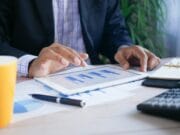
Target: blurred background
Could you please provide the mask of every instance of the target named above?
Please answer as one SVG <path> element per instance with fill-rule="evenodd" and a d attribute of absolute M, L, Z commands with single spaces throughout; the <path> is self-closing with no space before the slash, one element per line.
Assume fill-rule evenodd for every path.
<path fill-rule="evenodd" d="M 160 57 L 169 57 L 180 56 L 180 26 L 179 28 L 180 22 L 180 16 L 179 12 L 180 8 L 180 0 L 120 0 L 120 7 L 124 16 L 131 36 L 135 44 L 138 44 L 150 50 Z"/>
<path fill-rule="evenodd" d="M 166 36 L 165 41 L 166 49 L 168 56 L 180 56 L 180 0 L 165 0 L 167 7 L 166 5 L 167 13 L 167 17 L 165 23 Z"/>

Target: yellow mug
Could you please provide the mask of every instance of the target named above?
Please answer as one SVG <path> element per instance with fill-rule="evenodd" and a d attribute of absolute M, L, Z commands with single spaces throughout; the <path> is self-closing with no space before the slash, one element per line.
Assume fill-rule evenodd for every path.
<path fill-rule="evenodd" d="M 0 128 L 3 128 L 7 126 L 10 122 L 12 118 L 13 112 L 14 94 L 16 82 L 17 63 L 17 59 L 15 57 L 7 56 L 0 56 Z"/>

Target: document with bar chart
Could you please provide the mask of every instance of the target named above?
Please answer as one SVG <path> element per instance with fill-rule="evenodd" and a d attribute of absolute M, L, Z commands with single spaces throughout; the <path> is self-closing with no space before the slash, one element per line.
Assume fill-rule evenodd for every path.
<path fill-rule="evenodd" d="M 96 90 L 117 85 L 141 79 L 145 77 L 146 77 L 146 75 L 142 73 L 136 71 L 130 70 L 124 71 L 121 67 L 113 65 L 106 65 L 102 66 L 94 66 L 82 68 L 76 68 L 75 72 L 74 69 L 70 70 L 67 72 L 58 73 L 47 77 L 39 78 L 34 78 L 38 81 L 60 92 L 64 94 L 73 94 L 82 92 L 87 91 Z"/>

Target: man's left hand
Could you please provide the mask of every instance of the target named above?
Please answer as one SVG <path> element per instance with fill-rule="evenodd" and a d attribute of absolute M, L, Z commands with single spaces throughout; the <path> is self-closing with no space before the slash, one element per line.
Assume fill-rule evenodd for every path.
<path fill-rule="evenodd" d="M 121 48 L 115 55 L 115 59 L 124 69 L 128 69 L 132 66 L 140 66 L 140 71 L 145 72 L 148 70 L 152 70 L 153 69 L 158 65 L 160 64 L 160 58 L 159 58 L 154 54 L 148 50 L 142 47 L 138 46 L 133 45 L 135 46 L 125 47 Z"/>

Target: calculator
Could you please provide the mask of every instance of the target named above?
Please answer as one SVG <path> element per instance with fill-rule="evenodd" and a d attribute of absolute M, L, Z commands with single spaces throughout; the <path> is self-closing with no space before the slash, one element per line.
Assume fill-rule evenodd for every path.
<path fill-rule="evenodd" d="M 175 89 L 170 89 L 167 91 L 144 102 L 137 105 L 137 108 L 138 110 L 148 114 L 164 117 L 180 121 L 180 88 L 173 88 Z"/>

